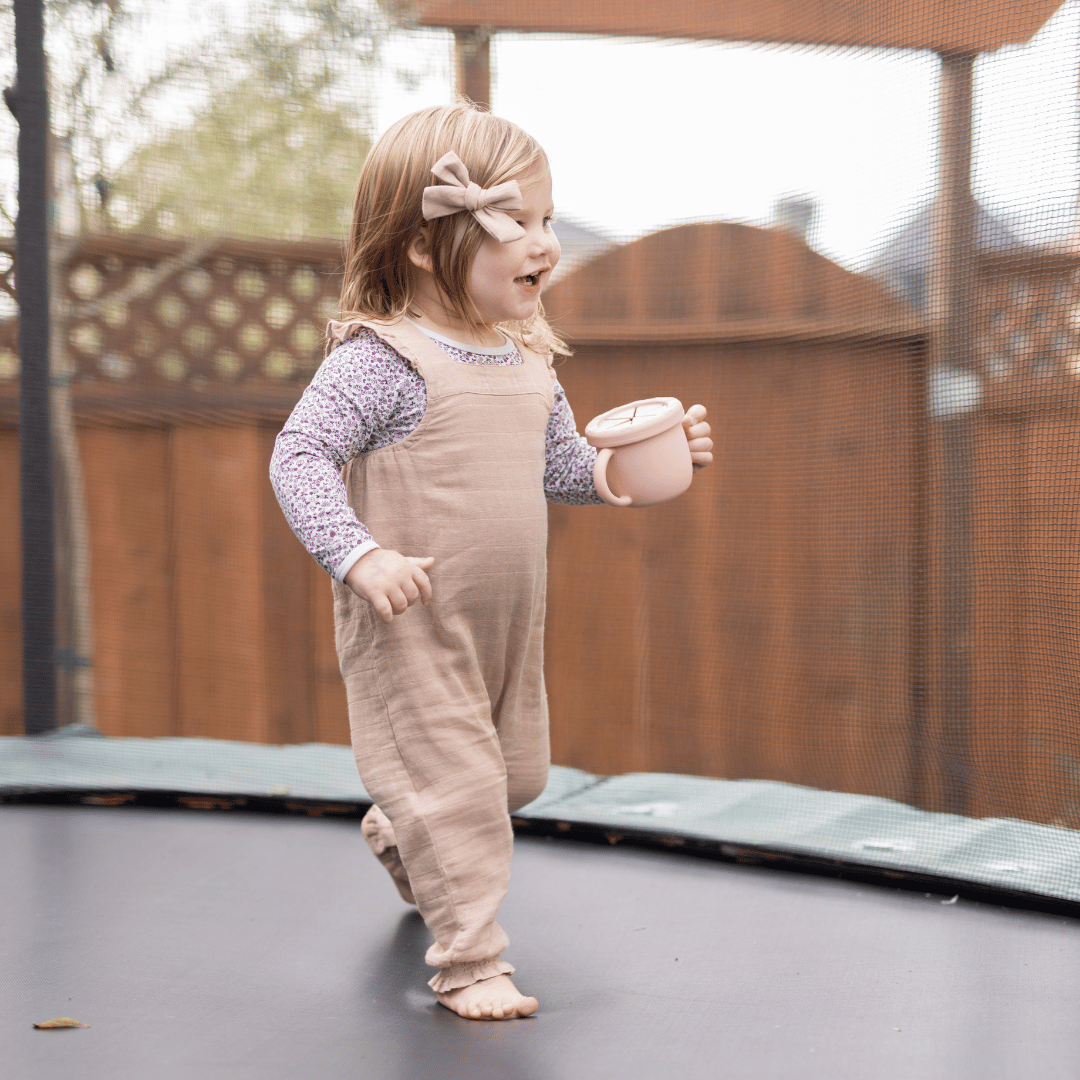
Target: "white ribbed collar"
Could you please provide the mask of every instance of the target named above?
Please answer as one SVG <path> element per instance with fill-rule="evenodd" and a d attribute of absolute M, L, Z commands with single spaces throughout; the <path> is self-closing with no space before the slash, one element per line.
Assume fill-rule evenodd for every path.
<path fill-rule="evenodd" d="M 487 347 L 468 344 L 457 341 L 433 331 L 406 316 L 405 320 L 423 332 L 429 338 L 465 352 L 481 355 L 497 356 L 506 355 L 515 351 L 516 347 L 506 334 L 499 330 L 505 340 L 501 346 Z"/>

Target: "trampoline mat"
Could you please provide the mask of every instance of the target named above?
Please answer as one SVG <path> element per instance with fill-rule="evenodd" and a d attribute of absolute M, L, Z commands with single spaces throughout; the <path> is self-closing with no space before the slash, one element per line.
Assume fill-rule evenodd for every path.
<path fill-rule="evenodd" d="M 422 957 L 430 939 L 423 923 L 403 904 L 351 820 L 123 807 L 0 806 L 0 838 L 7 868 L 0 1026 L 7 1076 L 33 1080 L 154 1077 L 158 1080 L 427 1080 L 524 1080 L 852 1078 L 943 1080 L 1073 1080 L 1080 1068 L 1080 1030 L 1074 1016 L 1080 989 L 1080 923 L 1064 917 L 924 894 L 658 852 L 525 836 L 517 840 L 513 882 L 501 916 L 520 987 L 542 1001 L 537 1016 L 505 1024 L 461 1020 L 433 1002 Z M 31 1025 L 58 1016 L 71 1016 L 91 1027 L 42 1032 Z"/>

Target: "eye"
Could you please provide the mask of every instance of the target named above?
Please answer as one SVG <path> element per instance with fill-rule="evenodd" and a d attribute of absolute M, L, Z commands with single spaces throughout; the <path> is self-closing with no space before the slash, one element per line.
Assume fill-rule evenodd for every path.
<path fill-rule="evenodd" d="M 544 227 L 547 228 L 558 219 L 553 215 L 544 218 L 543 223 Z"/>

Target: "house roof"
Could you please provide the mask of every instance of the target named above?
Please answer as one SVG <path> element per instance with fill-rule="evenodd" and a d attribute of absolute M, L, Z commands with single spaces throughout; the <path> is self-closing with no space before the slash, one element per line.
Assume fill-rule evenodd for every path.
<path fill-rule="evenodd" d="M 868 266 L 867 272 L 883 282 L 917 308 L 924 307 L 931 257 L 933 203 L 928 203 L 917 212 L 892 238 Z M 980 204 L 976 204 L 976 245 L 980 254 L 999 254 L 1029 250 L 1036 246 L 1022 239 L 1003 219 Z"/>

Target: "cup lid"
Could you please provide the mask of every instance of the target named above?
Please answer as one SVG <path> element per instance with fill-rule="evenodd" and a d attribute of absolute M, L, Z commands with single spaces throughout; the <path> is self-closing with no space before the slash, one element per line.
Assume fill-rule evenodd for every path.
<path fill-rule="evenodd" d="M 635 401 L 614 408 L 594 418 L 587 424 L 584 434 L 590 444 L 599 448 L 621 446 L 654 436 L 681 422 L 684 414 L 684 409 L 679 399 L 671 397 L 657 397 Z"/>

